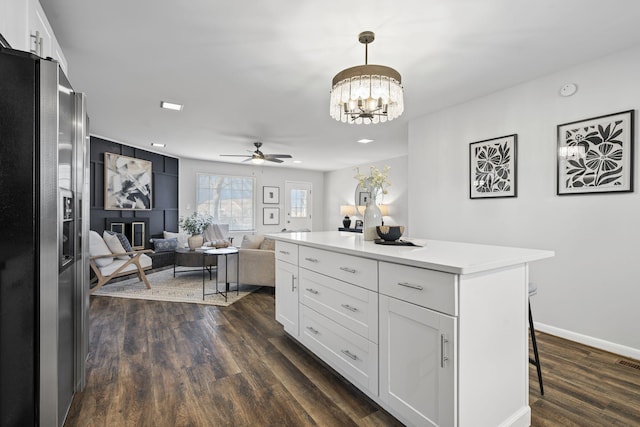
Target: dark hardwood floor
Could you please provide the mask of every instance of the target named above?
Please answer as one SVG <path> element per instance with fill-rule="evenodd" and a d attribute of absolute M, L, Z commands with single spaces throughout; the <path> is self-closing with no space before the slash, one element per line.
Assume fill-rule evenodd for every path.
<path fill-rule="evenodd" d="M 363 394 L 343 380 L 284 335 L 282 328 L 274 319 L 274 296 L 271 289 L 262 289 L 226 308 L 193 304 L 159 302 L 103 297 L 91 297 L 90 349 L 86 389 L 75 396 L 65 426 L 391 426 L 401 425 Z M 618 364 L 620 357 L 540 333 L 539 343 L 546 394 L 540 397 L 535 368 L 531 366 L 530 396 L 533 426 L 640 426 L 640 370 Z"/>

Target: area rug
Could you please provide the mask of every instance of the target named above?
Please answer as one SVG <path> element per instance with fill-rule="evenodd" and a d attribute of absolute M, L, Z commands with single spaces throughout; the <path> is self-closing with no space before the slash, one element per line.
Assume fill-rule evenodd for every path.
<path fill-rule="evenodd" d="M 215 274 L 211 281 L 207 272 L 205 279 L 205 292 L 212 295 L 206 295 L 203 301 L 203 284 L 201 271 L 178 271 L 174 279 L 173 275 L 173 268 L 146 274 L 152 289 L 148 289 L 137 277 L 107 284 L 96 291 L 91 295 L 150 300 L 176 302 L 194 303 L 221 306 L 228 306 L 261 287 L 259 286 L 241 285 L 239 295 L 237 295 L 235 283 L 231 283 L 231 288 L 226 302 L 222 294 L 213 294 L 216 285 Z M 225 286 L 221 281 L 218 288 L 223 291 Z"/>

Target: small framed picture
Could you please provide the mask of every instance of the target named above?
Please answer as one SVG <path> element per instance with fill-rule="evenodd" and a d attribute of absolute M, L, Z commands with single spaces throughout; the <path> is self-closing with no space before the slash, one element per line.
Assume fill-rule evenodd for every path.
<path fill-rule="evenodd" d="M 358 230 L 362 230 L 363 228 L 363 221 L 361 220 L 356 220 L 355 223 L 355 229 Z"/>
<path fill-rule="evenodd" d="M 558 140 L 557 163 L 557 195 L 611 193 L 614 192 L 633 192 L 633 170 L 634 156 L 633 152 L 634 118 L 634 110 L 622 112 L 558 125 L 557 136 Z"/>
<path fill-rule="evenodd" d="M 369 201 L 371 194 L 372 193 L 368 192 L 361 191 L 358 195 L 358 205 L 361 206 L 366 206 Z"/>
<path fill-rule="evenodd" d="M 279 187 L 268 186 L 264 186 L 263 189 L 263 203 L 266 204 L 278 204 L 279 202 Z"/>
<path fill-rule="evenodd" d="M 266 225 L 278 225 L 279 223 L 279 208 L 263 208 L 263 224 Z"/>
<path fill-rule="evenodd" d="M 517 134 L 470 143 L 469 148 L 469 190 L 471 199 L 517 197 Z"/>

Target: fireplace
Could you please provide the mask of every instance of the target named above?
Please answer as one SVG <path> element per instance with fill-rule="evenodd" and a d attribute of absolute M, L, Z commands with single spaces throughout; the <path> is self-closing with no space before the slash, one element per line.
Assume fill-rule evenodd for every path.
<path fill-rule="evenodd" d="M 131 244 L 132 248 L 135 250 L 145 249 L 146 237 L 147 230 L 149 229 L 149 218 L 106 218 L 105 230 L 108 230 L 121 233 L 125 235 Z"/>

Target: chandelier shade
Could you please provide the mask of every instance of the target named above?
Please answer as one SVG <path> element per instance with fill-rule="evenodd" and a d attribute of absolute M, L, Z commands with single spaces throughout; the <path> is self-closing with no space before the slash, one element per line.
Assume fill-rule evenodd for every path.
<path fill-rule="evenodd" d="M 404 112 L 403 93 L 400 74 L 392 68 L 381 65 L 367 65 L 368 55 L 368 44 L 374 40 L 374 32 L 364 32 L 359 35 L 359 41 L 365 45 L 365 65 L 355 66 L 341 71 L 333 78 L 330 105 L 330 116 L 336 120 L 344 123 L 357 124 L 371 124 L 382 123 L 400 116 Z"/>

